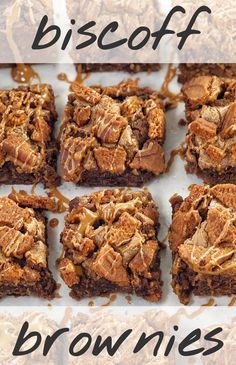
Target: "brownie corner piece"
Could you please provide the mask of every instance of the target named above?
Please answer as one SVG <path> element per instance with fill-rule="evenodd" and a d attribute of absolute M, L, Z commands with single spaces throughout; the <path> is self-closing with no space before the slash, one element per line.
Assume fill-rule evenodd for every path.
<path fill-rule="evenodd" d="M 129 80 L 116 86 L 104 87 L 87 87 L 77 84 L 72 85 L 73 93 L 69 95 L 69 99 L 65 109 L 60 141 L 61 157 L 61 169 L 64 180 L 73 182 L 79 185 L 96 186 L 140 186 L 156 176 L 164 172 L 164 153 L 163 146 L 165 135 L 165 116 L 163 104 L 156 92 L 148 88 L 140 88 L 137 81 Z"/>
<path fill-rule="evenodd" d="M 170 246 L 173 255 L 172 274 L 172 285 L 175 292 L 183 304 L 188 304 L 191 298 L 192 294 L 198 296 L 214 296 L 231 295 L 236 294 L 236 281 L 235 277 L 236 263 L 235 249 L 236 237 L 236 185 L 232 184 L 218 184 L 213 187 L 198 185 L 194 185 L 190 186 L 190 195 L 185 199 L 177 195 L 173 196 L 171 201 L 173 212 L 172 224 L 170 228 L 169 238 Z"/>
<path fill-rule="evenodd" d="M 40 197 L 37 197 L 37 209 L 33 208 L 35 205 L 34 199 L 28 198 L 28 203 L 25 195 L 21 205 L 20 195 L 17 203 L 11 194 L 9 197 L 0 197 L 0 297 L 12 295 L 17 296 L 26 296 L 33 295 L 50 299 L 52 298 L 56 289 L 56 283 L 48 267 L 48 249 L 46 229 L 46 220 L 42 211 L 45 207 L 45 198 L 42 198 L 44 203 L 40 207 Z"/>
<path fill-rule="evenodd" d="M 188 121 L 188 133 L 185 140 L 185 158 L 187 162 L 186 168 L 187 172 L 196 174 L 203 179 L 205 183 L 212 185 L 220 183 L 236 183 L 236 100 L 236 80 L 225 79 L 214 76 L 199 76 L 184 84 L 182 91 L 184 96 L 185 104 L 186 117 Z"/>
<path fill-rule="evenodd" d="M 0 183 L 9 184 L 29 184 L 41 182 L 46 186 L 52 186 L 59 184 L 59 178 L 56 172 L 56 161 L 57 155 L 56 144 L 53 135 L 53 129 L 57 118 L 57 114 L 55 108 L 55 103 L 53 91 L 50 85 L 44 84 L 34 84 L 30 86 L 21 86 L 16 89 L 8 90 L 0 90 L 0 121 L 1 131 L 0 154 Z"/>
<path fill-rule="evenodd" d="M 80 299 L 85 297 L 100 296 L 117 292 L 134 293 L 150 301 L 158 301 L 161 297 L 160 260 L 158 255 L 160 248 L 157 238 L 158 225 L 158 211 L 150 193 L 146 190 L 139 192 L 121 189 L 104 190 L 72 200 L 70 204 L 70 211 L 65 220 L 65 227 L 61 235 L 61 241 L 63 245 L 63 257 L 58 261 L 61 275 L 66 284 L 71 288 L 73 294 Z"/>

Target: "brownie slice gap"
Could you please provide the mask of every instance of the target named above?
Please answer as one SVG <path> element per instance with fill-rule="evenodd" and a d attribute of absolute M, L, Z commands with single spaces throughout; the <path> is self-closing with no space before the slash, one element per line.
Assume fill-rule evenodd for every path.
<path fill-rule="evenodd" d="M 0 153 L 0 183 L 5 184 L 29 184 L 42 182 L 45 186 L 50 187 L 58 184 L 60 180 L 56 172 L 56 165 L 57 153 L 56 144 L 53 135 L 53 130 L 57 117 L 54 96 L 51 86 L 46 84 L 36 84 L 29 86 L 21 86 L 16 89 L 10 90 L 0 90 L 0 124 L 1 130 Z"/>
<path fill-rule="evenodd" d="M 169 236 L 170 247 L 173 255 L 172 276 L 172 284 L 174 292 L 178 295 L 181 303 L 188 304 L 192 294 L 198 296 L 219 296 L 236 294 L 236 226 L 236 185 L 232 184 L 218 184 L 213 187 L 198 185 L 193 185 L 189 188 L 190 194 L 184 201 L 182 197 L 175 195 L 170 199 L 173 210 L 173 216 Z"/>
<path fill-rule="evenodd" d="M 229 78 L 231 79 L 236 78 L 236 64 L 222 64 L 218 63 L 210 64 L 198 63 L 200 64 L 192 63 L 182 64 L 184 63 L 178 65 L 178 81 L 183 84 L 190 80 L 199 76 L 216 76 L 225 78 Z"/>
<path fill-rule="evenodd" d="M 182 89 L 185 102 L 185 111 L 188 124 L 188 133 L 185 140 L 185 158 L 187 162 L 186 168 L 187 172 L 196 174 L 203 179 L 205 183 L 212 185 L 220 183 L 236 183 L 236 80 L 219 78 L 214 76 L 201 76 L 191 80 L 184 85 Z"/>
<path fill-rule="evenodd" d="M 80 64 L 76 64 L 76 69 L 78 73 L 103 72 L 117 72 L 122 71 L 130 73 L 149 72 L 155 72 L 160 70 L 161 69 L 161 65 L 157 63 L 139 63 L 133 64 L 125 63 L 127 64 L 119 63 L 92 63 L 86 64 L 88 63 L 84 63 Z"/>
<path fill-rule="evenodd" d="M 26 296 L 33 295 L 50 299 L 53 297 L 56 289 L 56 283 L 48 267 L 48 249 L 46 227 L 46 219 L 43 213 L 44 208 L 55 208 L 55 202 L 48 198 L 31 196 L 13 193 L 6 197 L 0 197 L 0 297 L 12 295 L 17 296 Z"/>
<path fill-rule="evenodd" d="M 99 86 L 91 87 L 86 87 L 76 83 L 72 85 L 73 94 L 70 94 L 64 114 L 60 137 L 61 169 L 64 180 L 87 186 L 138 186 L 142 185 L 156 176 L 164 172 L 164 151 L 162 146 L 165 138 L 165 127 L 166 123 L 163 103 L 152 89 L 139 87 L 138 81 L 129 80 L 118 85 L 103 88 Z"/>
<path fill-rule="evenodd" d="M 71 288 L 73 295 L 80 299 L 85 297 L 100 296 L 117 292 L 134 293 L 150 301 L 160 301 L 162 291 L 161 287 L 159 250 L 160 246 L 157 239 L 159 213 L 151 195 L 147 190 L 136 192 L 126 189 L 115 189 L 113 190 L 102 190 L 80 198 L 76 198 L 70 202 L 70 210 L 65 220 L 65 227 L 61 235 L 61 241 L 63 245 L 63 255 L 59 262 L 59 270 L 64 281 Z"/>

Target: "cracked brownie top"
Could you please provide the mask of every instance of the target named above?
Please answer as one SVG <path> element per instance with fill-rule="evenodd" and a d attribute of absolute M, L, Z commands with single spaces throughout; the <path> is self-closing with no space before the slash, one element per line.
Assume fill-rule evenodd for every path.
<path fill-rule="evenodd" d="M 236 185 L 230 184 L 219 184 L 211 188 L 208 186 L 192 185 L 190 188 L 190 195 L 184 200 L 179 196 L 175 195 L 171 199 L 173 210 L 173 219 L 170 231 L 169 238 L 172 251 L 182 260 L 195 272 L 206 274 L 215 275 L 223 273 L 229 275 L 234 275 L 236 271 Z M 178 262 L 175 262 L 178 267 Z M 173 270 L 177 269 L 174 266 Z"/>
<path fill-rule="evenodd" d="M 85 278 L 95 280 L 99 278 L 105 279 L 115 285 L 128 289 L 142 286 L 142 279 L 150 283 L 150 289 L 146 296 L 150 300 L 158 300 L 161 291 L 157 292 L 159 275 L 157 264 L 157 255 L 159 248 L 157 240 L 158 212 L 149 192 L 132 192 L 128 190 L 118 189 L 114 190 L 105 190 L 80 198 L 74 199 L 70 204 L 70 212 L 65 221 L 65 228 L 60 238 L 64 247 L 64 257 L 60 262 L 60 272 L 69 288 L 81 283 Z"/>
<path fill-rule="evenodd" d="M 1 169 L 8 168 L 10 174 L 18 175 L 33 175 L 36 181 L 43 181 L 47 184 L 55 182 L 56 177 L 56 173 L 50 163 L 50 157 L 55 147 L 52 142 L 52 129 L 57 117 L 55 108 L 53 91 L 49 85 L 43 84 L 39 84 L 28 87 L 24 86 L 13 90 L 0 90 L 0 176 L 1 174 Z M 24 182 L 27 183 L 27 177 Z"/>
<path fill-rule="evenodd" d="M 184 95 L 186 106 L 186 116 L 189 122 L 188 130 L 188 134 L 186 138 L 186 158 L 189 163 L 197 164 L 202 171 L 208 169 L 216 171 L 216 173 L 222 173 L 230 168 L 236 168 L 236 80 L 224 79 L 213 76 L 201 76 L 193 79 L 185 84 L 182 90 Z"/>
<path fill-rule="evenodd" d="M 107 176 L 115 176 L 129 173 L 134 177 L 146 172 L 157 175 L 164 171 L 164 152 L 162 146 L 165 134 L 165 116 L 162 103 L 155 92 L 148 88 L 140 88 L 137 81 L 129 80 L 118 85 L 104 88 L 98 87 L 88 88 L 75 83 L 71 86 L 73 92 L 69 97 L 69 101 L 65 109 L 64 118 L 61 134 L 61 161 L 62 173 L 65 180 L 80 183 L 83 179 L 84 174 L 90 172 L 96 172 L 100 175 Z"/>
<path fill-rule="evenodd" d="M 39 197 L 36 200 L 32 197 L 22 194 L 13 193 L 6 197 L 0 197 L 0 285 L 15 285 L 13 286 L 36 283 L 41 280 L 41 271 L 47 271 L 47 249 L 45 226 L 45 220 L 40 212 L 36 211 L 35 208 L 46 209 L 44 208 L 55 206 L 55 202 L 49 198 Z M 39 203 L 42 198 L 42 204 Z M 24 198 L 20 198 L 24 195 Z"/>

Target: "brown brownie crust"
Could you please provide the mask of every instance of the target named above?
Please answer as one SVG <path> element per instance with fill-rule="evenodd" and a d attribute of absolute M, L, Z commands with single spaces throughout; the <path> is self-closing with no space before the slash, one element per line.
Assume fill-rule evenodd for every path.
<path fill-rule="evenodd" d="M 221 64 L 217 63 L 213 64 L 206 64 L 198 63 L 200 64 L 190 63 L 180 64 L 178 68 L 178 81 L 183 84 L 189 81 L 193 78 L 200 76 L 216 76 L 226 78 L 236 78 L 236 64 Z"/>
<path fill-rule="evenodd" d="M 173 254 L 172 278 L 172 285 L 175 292 L 183 304 L 188 304 L 192 294 L 200 296 L 211 295 L 217 296 L 222 295 L 231 295 L 236 293 L 236 281 L 235 277 L 236 269 L 236 252 L 235 248 L 236 238 L 236 185 L 232 184 L 218 184 L 213 187 L 197 185 L 190 186 L 190 194 L 184 201 L 181 196 L 175 195 L 171 200 L 173 211 L 173 217 L 169 237 L 170 246 Z"/>
<path fill-rule="evenodd" d="M 66 284 L 71 288 L 76 297 L 80 298 L 103 295 L 118 292 L 135 293 L 150 301 L 158 301 L 161 297 L 161 285 L 158 253 L 160 248 L 157 240 L 158 218 L 158 211 L 150 194 L 146 189 L 142 192 L 134 192 L 122 189 L 104 190 L 83 197 L 74 199 L 70 203 L 70 212 L 65 220 L 65 228 L 61 235 L 61 240 L 64 250 L 63 256 L 59 261 L 59 267 L 61 275 Z"/>
<path fill-rule="evenodd" d="M 14 193 L 6 197 L 0 197 L 0 297 L 9 295 L 22 296 L 34 295 L 51 299 L 56 288 L 56 284 L 48 267 L 47 256 L 48 258 L 48 249 L 46 235 L 46 220 L 42 212 L 44 208 L 56 204 L 48 198 L 43 198 L 37 197 L 34 203 L 34 197 L 24 196 L 21 201 L 21 194 Z M 42 204 L 39 203 L 42 198 Z"/>
<path fill-rule="evenodd" d="M 51 85 L 41 84 L 29 86 L 22 86 L 12 90 L 0 90 L 0 125 L 1 129 L 0 152 L 0 183 L 9 184 L 28 184 L 42 182 L 47 186 L 52 186 L 60 182 L 56 173 L 56 149 L 55 142 L 53 138 L 53 129 L 57 116 L 55 108 L 54 97 Z"/>
<path fill-rule="evenodd" d="M 133 64 L 111 63 L 104 63 L 98 64 L 95 63 L 91 64 L 76 64 L 76 68 L 79 73 L 82 72 L 116 72 L 123 71 L 131 73 L 148 72 L 153 72 L 158 71 L 161 69 L 161 65 L 157 63 L 153 64 L 143 63 Z"/>
<path fill-rule="evenodd" d="M 137 81 L 129 80 L 118 85 L 105 88 L 99 87 L 87 87 L 77 84 L 72 85 L 72 93 L 65 109 L 60 139 L 61 159 L 61 169 L 64 180 L 73 182 L 80 185 L 97 186 L 101 185 L 108 186 L 137 186 L 141 185 L 164 171 L 164 151 L 162 146 L 165 136 L 165 116 L 162 102 L 154 91 L 148 88 L 140 88 Z"/>
<path fill-rule="evenodd" d="M 193 79 L 185 84 L 182 89 L 184 97 L 186 109 L 186 117 L 189 123 L 188 129 L 188 133 L 185 140 L 185 156 L 187 163 L 186 171 L 190 173 L 194 173 L 203 178 L 206 183 L 211 185 L 219 183 L 236 183 L 236 85 L 236 80 L 219 78 L 214 76 L 202 76 Z"/>

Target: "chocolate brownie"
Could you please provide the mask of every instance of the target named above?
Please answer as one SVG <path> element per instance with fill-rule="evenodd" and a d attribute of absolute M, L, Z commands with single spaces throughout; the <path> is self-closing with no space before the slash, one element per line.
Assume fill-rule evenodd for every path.
<path fill-rule="evenodd" d="M 185 142 L 185 156 L 187 163 L 187 172 L 196 174 L 209 184 L 225 183 L 236 183 L 236 80 L 219 78 L 214 76 L 202 76 L 193 79 L 185 84 L 182 89 L 186 107 L 186 117 L 189 123 L 188 128 L 188 132 Z"/>
<path fill-rule="evenodd" d="M 235 247 L 236 241 L 236 185 L 232 184 L 218 184 L 213 187 L 197 185 L 190 186 L 190 194 L 184 201 L 182 197 L 176 195 L 171 198 L 171 202 L 173 210 L 173 218 L 169 236 L 170 245 L 173 255 L 172 278 L 173 276 L 172 285 L 174 290 L 183 304 L 188 304 L 192 294 L 199 296 L 205 296 L 207 295 L 216 296 L 236 294 L 236 280 L 235 276 L 236 264 L 236 251 Z"/>
<path fill-rule="evenodd" d="M 0 125 L 1 129 L 0 150 L 0 183 L 9 184 L 28 184 L 42 182 L 47 186 L 56 185 L 59 181 L 56 171 L 56 162 L 57 154 L 56 145 L 53 136 L 53 130 L 57 117 L 53 92 L 50 85 L 42 84 L 36 84 L 29 86 L 22 86 L 12 90 L 0 90 Z"/>
<path fill-rule="evenodd" d="M 70 202 L 70 211 L 65 220 L 65 227 L 61 235 L 61 240 L 64 249 L 63 256 L 59 261 L 59 266 L 61 275 L 66 284 L 71 288 L 74 295 L 79 298 L 95 296 L 118 292 L 134 293 L 150 301 L 158 301 L 161 297 L 161 285 L 158 253 L 160 248 L 157 238 L 158 222 L 158 212 L 154 202 L 147 189 L 141 192 L 135 192 L 123 189 L 102 190 L 80 198 L 76 198 Z"/>
<path fill-rule="evenodd" d="M 226 78 L 236 78 L 236 64 L 227 64 L 213 63 L 207 64 L 199 63 L 187 63 L 183 64 L 180 64 L 178 68 L 178 80 L 179 82 L 184 84 L 185 82 L 189 81 L 193 78 L 200 76 L 216 76 Z"/>
<path fill-rule="evenodd" d="M 55 207 L 55 203 L 48 198 L 43 198 L 19 194 L 14 193 L 6 197 L 0 197 L 0 297 L 11 295 L 19 296 L 32 295 L 48 298 L 52 297 L 56 288 L 56 284 L 48 267 L 47 256 L 48 258 L 48 248 L 46 236 L 46 220 L 43 214 L 45 208 L 51 208 Z M 24 195 L 23 199 L 20 198 Z"/>
<path fill-rule="evenodd" d="M 60 139 L 61 159 L 61 169 L 64 180 L 87 186 L 138 186 L 143 184 L 164 171 L 164 154 L 163 145 L 165 134 L 165 115 L 162 102 L 154 91 L 149 88 L 140 88 L 137 81 L 128 80 L 116 86 L 104 87 L 86 87 L 76 83 L 72 85 L 73 93 L 69 95 L 69 99 L 65 109 Z"/>
<path fill-rule="evenodd" d="M 92 64 L 76 64 L 76 68 L 78 72 L 113 72 L 122 71 L 131 73 L 146 72 L 152 72 L 159 71 L 161 67 L 161 65 L 157 63 L 156 64 L 146 63 L 131 64 L 127 63 L 128 64 L 116 63 L 102 63 L 98 64 L 94 63 Z"/>

